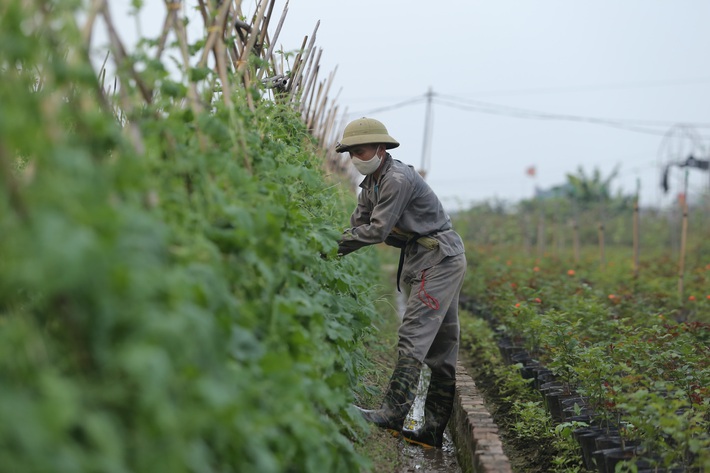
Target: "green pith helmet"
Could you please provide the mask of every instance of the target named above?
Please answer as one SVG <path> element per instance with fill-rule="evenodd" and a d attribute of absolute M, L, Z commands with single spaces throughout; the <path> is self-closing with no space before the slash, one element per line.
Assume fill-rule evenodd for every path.
<path fill-rule="evenodd" d="M 351 122 L 345 127 L 342 140 L 336 144 L 336 153 L 347 152 L 350 147 L 358 145 L 371 144 L 384 144 L 387 150 L 398 147 L 399 143 L 389 135 L 387 129 L 380 121 L 370 118 L 364 117 Z"/>

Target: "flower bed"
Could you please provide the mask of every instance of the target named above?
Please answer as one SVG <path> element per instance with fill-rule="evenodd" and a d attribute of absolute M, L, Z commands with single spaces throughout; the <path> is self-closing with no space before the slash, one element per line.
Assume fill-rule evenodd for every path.
<path fill-rule="evenodd" d="M 531 357 L 516 356 L 514 348 L 506 349 L 514 362 L 520 362 L 521 372 L 529 376 L 545 373 L 557 383 L 544 406 L 566 408 L 567 412 L 551 411 L 558 422 L 583 421 L 619 438 L 622 447 L 633 446 L 632 457 L 621 458 L 628 463 L 637 463 L 640 471 L 645 464 L 650 467 L 679 468 L 685 471 L 704 471 L 710 467 L 710 323 L 710 300 L 701 292 L 710 270 L 703 265 L 693 269 L 688 288 L 695 296 L 679 304 L 674 294 L 673 261 L 646 261 L 642 278 L 633 279 L 621 258 L 609 253 L 606 268 L 591 265 L 575 268 L 563 259 L 549 259 L 537 262 L 527 258 L 510 259 L 498 256 L 489 248 L 484 251 L 470 252 L 469 260 L 475 262 L 476 270 L 470 272 L 464 293 L 475 295 L 478 304 L 488 314 L 501 340 L 506 340 Z M 576 399 L 567 406 L 555 404 L 566 399 Z M 537 380 L 529 377 L 531 385 Z"/>

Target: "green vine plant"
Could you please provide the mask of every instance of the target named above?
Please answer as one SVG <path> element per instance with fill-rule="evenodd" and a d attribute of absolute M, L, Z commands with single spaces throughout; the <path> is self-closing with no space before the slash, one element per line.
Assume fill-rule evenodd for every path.
<path fill-rule="evenodd" d="M 221 471 L 362 471 L 370 463 L 352 447 L 363 425 L 349 410 L 360 380 L 365 345 L 379 316 L 372 301 L 371 275 L 379 270 L 374 252 L 343 260 L 336 259 L 338 229 L 346 222 L 355 197 L 325 172 L 318 146 L 296 109 L 264 99 L 259 84 L 231 89 L 231 101 L 221 100 L 225 92 L 215 72 L 194 68 L 183 82 L 168 75 L 165 62 L 152 59 L 140 47 L 116 68 L 119 86 L 106 95 L 106 83 L 94 72 L 76 21 L 82 2 L 8 0 L 0 5 L 0 104 L 0 367 L 0 463 L 6 471 L 216 472 Z"/>

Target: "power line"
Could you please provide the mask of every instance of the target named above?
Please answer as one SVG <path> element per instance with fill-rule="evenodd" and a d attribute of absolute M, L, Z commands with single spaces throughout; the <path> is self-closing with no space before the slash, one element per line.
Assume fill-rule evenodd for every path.
<path fill-rule="evenodd" d="M 397 103 L 392 105 L 379 108 L 371 110 L 364 112 L 356 112 L 348 113 L 349 116 L 365 116 L 369 115 L 388 111 L 393 110 L 425 101 L 426 99 L 426 95 L 419 95 L 421 96 L 416 96 L 405 101 Z"/>
<path fill-rule="evenodd" d="M 594 85 L 583 85 L 563 87 L 547 87 L 524 89 L 517 89 L 481 91 L 471 93 L 471 95 L 480 96 L 527 95 L 548 94 L 587 91 L 595 91 L 662 87 L 692 84 L 700 84 L 710 82 L 710 77 L 692 78 L 672 80 L 647 81 L 624 83 L 614 83 Z"/>
<path fill-rule="evenodd" d="M 548 117 L 555 118 L 568 119 L 576 121 L 583 120 L 610 123 L 619 123 L 648 126 L 661 126 L 667 128 L 679 125 L 679 121 L 673 121 L 651 120 L 627 119 L 611 119 L 552 113 L 525 109 L 472 99 L 468 99 L 458 96 L 435 94 L 445 100 L 453 100 L 457 104 L 460 102 L 468 103 L 473 107 L 478 107 L 510 111 L 512 113 L 519 113 L 547 118 Z M 710 123 L 699 123 L 681 122 L 680 125 L 699 127 L 710 127 Z"/>
<path fill-rule="evenodd" d="M 623 129 L 636 132 L 664 136 L 667 132 L 667 128 L 678 123 L 673 122 L 642 120 L 612 119 L 543 112 L 478 101 L 474 101 L 459 97 L 436 95 L 436 103 L 446 106 L 474 112 L 528 119 L 583 122 Z M 683 125 L 699 127 L 710 127 L 710 124 L 700 123 L 685 123 Z"/>
<path fill-rule="evenodd" d="M 435 98 L 435 103 L 445 106 L 473 112 L 526 119 L 578 122 L 596 124 L 641 133 L 663 136 L 667 135 L 669 127 L 679 126 L 678 122 L 651 120 L 614 119 L 544 112 L 508 106 L 460 97 L 429 92 L 423 95 L 419 95 L 395 104 L 359 113 L 349 113 L 348 115 L 364 116 L 394 110 L 426 101 L 431 97 Z M 710 123 L 701 123 L 683 122 L 679 124 L 686 127 L 710 128 Z M 700 138 L 710 138 L 705 135 Z"/>

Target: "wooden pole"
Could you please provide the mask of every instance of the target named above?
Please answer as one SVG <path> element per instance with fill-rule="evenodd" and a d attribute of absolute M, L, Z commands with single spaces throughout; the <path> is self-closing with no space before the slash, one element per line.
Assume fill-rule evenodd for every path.
<path fill-rule="evenodd" d="M 525 255 L 529 257 L 531 253 L 531 243 L 529 235 L 529 230 L 528 217 L 525 213 L 522 218 L 521 229 L 521 234 L 523 241 L 524 251 Z"/>
<path fill-rule="evenodd" d="M 634 279 L 638 279 L 639 273 L 639 242 L 640 238 L 639 219 L 640 218 L 639 211 L 639 202 L 640 180 L 637 179 L 637 188 L 636 197 L 634 201 L 633 216 L 633 275 Z"/>
<path fill-rule="evenodd" d="M 685 173 L 684 196 L 682 203 L 681 201 L 682 215 L 682 221 L 679 264 L 678 279 L 678 293 L 680 305 L 684 305 L 684 274 L 685 266 L 686 248 L 688 225 L 688 208 L 687 199 L 688 177 L 689 170 L 686 168 Z"/>
<path fill-rule="evenodd" d="M 544 254 L 545 248 L 545 235 L 544 214 L 540 213 L 538 223 L 537 231 L 538 255 L 538 259 L 542 258 Z"/>
<path fill-rule="evenodd" d="M 598 228 L 599 242 L 600 269 L 604 270 L 605 266 L 605 227 L 604 202 L 604 198 L 602 195 L 600 205 L 600 216 Z"/>
<path fill-rule="evenodd" d="M 421 159 L 420 174 L 425 180 L 427 175 L 429 166 L 431 151 L 432 120 L 433 120 L 432 109 L 432 100 L 434 95 L 431 85 L 426 93 L 427 101 L 425 114 L 425 118 L 423 138 Z"/>
<path fill-rule="evenodd" d="M 572 226 L 572 233 L 573 247 L 575 267 L 578 269 L 580 260 L 580 247 L 578 210 L 576 197 L 573 197 L 572 205 L 573 205 L 572 211 L 573 215 Z"/>

